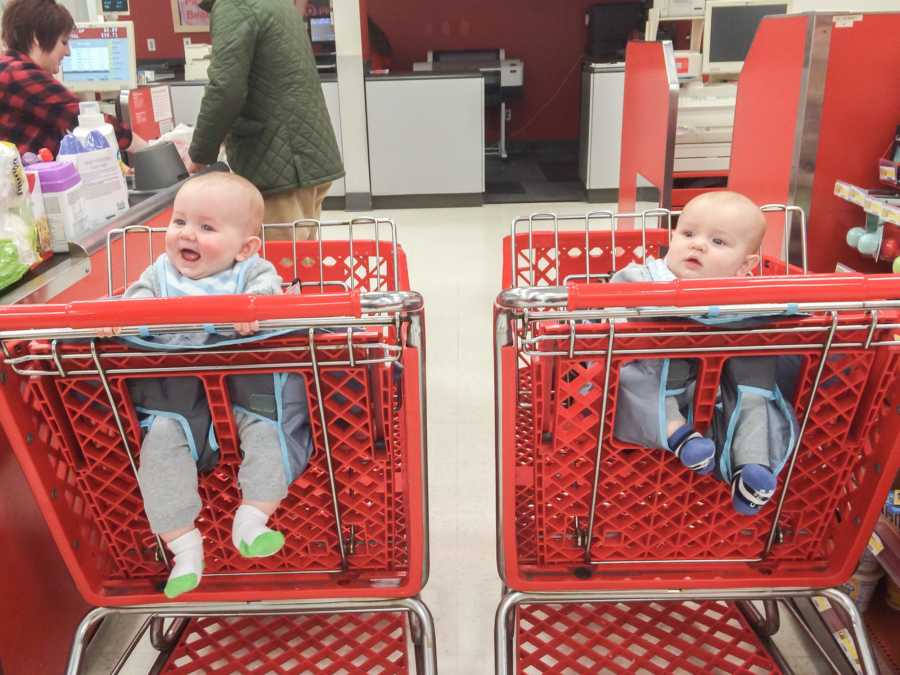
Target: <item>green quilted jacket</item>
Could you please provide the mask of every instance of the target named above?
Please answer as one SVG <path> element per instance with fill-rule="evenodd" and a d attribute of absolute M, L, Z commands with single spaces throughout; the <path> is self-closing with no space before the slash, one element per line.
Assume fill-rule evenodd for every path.
<path fill-rule="evenodd" d="M 189 153 L 194 162 L 206 164 L 215 161 L 224 139 L 229 164 L 234 172 L 251 180 L 264 194 L 313 185 L 340 178 L 344 173 L 333 129 L 331 125 L 304 22 L 290 0 L 205 0 L 199 5 L 210 14 L 212 47 L 209 76 Z"/>

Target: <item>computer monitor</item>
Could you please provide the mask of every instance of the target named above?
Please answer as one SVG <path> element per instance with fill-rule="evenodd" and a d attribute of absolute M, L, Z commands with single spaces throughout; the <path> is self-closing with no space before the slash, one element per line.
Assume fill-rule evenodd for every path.
<path fill-rule="evenodd" d="M 702 69 L 704 74 L 723 76 L 739 74 L 760 22 L 766 15 L 776 15 L 789 13 L 790 5 L 789 1 L 757 0 L 707 0 L 705 14 L 703 44 L 703 62 Z"/>
<path fill-rule="evenodd" d="M 100 0 L 100 10 L 102 14 L 109 15 L 130 14 L 130 0 Z"/>
<path fill-rule="evenodd" d="M 331 17 L 313 17 L 309 19 L 310 27 L 310 38 L 313 43 L 335 43 L 335 35 L 334 24 Z"/>
<path fill-rule="evenodd" d="M 645 3 L 632 0 L 620 1 L 593 5 L 587 9 L 587 23 L 588 35 L 586 47 L 588 57 L 594 61 L 603 62 L 623 61 L 627 43 L 637 31 L 643 34 L 643 29 L 646 19 Z"/>
<path fill-rule="evenodd" d="M 64 85 L 73 92 L 116 91 L 123 89 L 132 89 L 137 86 L 134 29 L 133 22 L 126 22 L 77 23 L 75 32 L 70 36 L 69 46 L 72 53 L 63 59 L 59 76 Z"/>

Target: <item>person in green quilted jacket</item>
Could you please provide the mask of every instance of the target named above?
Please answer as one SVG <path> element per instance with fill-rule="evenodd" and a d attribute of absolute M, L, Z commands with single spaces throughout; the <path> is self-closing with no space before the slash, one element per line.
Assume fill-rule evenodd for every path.
<path fill-rule="evenodd" d="M 290 223 L 296 220 L 320 217 L 322 203 L 333 181 L 345 175 L 334 132 L 331 125 L 305 24 L 293 0 L 203 0 L 199 6 L 210 14 L 212 53 L 208 84 L 205 91 L 189 153 L 192 173 L 217 159 L 221 143 L 225 143 L 228 162 L 234 172 L 250 180 L 263 194 L 265 201 L 264 223 Z M 298 239 L 311 236 L 309 228 L 298 229 Z"/>

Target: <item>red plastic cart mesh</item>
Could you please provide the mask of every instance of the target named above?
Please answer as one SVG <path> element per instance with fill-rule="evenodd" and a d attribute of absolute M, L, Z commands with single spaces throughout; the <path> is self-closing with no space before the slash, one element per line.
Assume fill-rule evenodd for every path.
<path fill-rule="evenodd" d="M 395 362 L 320 367 L 322 399 L 317 399 L 311 366 L 287 368 L 273 364 L 310 362 L 309 336 L 303 332 L 245 346 L 219 348 L 213 353 L 150 353 L 105 340 L 96 345 L 137 464 L 142 433 L 126 387 L 130 377 L 159 377 L 161 369 L 182 368 L 178 375 L 200 378 L 206 391 L 216 435 L 221 445 L 219 466 L 199 479 L 203 509 L 197 522 L 206 543 L 204 584 L 188 598 L 203 601 L 356 596 L 412 596 L 420 589 L 423 569 L 422 494 L 418 389 L 418 350 L 406 345 Z M 145 516 L 138 485 L 98 375 L 78 373 L 95 370 L 89 342 L 58 341 L 55 352 L 64 362 L 67 375 L 23 377 L 6 368 L 2 399 L 3 417 L 14 422 L 24 442 L 14 449 L 41 504 L 56 541 L 82 593 L 93 604 L 109 606 L 159 601 L 159 587 L 167 574 Z M 234 374 L 294 372 L 305 379 L 315 448 L 309 467 L 294 483 L 274 518 L 274 527 L 286 534 L 286 545 L 275 557 L 244 559 L 231 546 L 231 520 L 240 500 L 237 478 L 240 456 L 226 380 Z M 347 332 L 314 335 L 318 362 L 362 360 L 385 355 L 385 332 L 355 329 L 349 346 Z M 343 570 L 327 471 L 320 408 L 324 408 L 348 565 Z M 10 343 L 11 357 L 28 356 L 19 368 L 53 372 L 55 367 L 41 358 L 53 352 L 48 341 Z M 357 279 L 378 286 L 374 273 Z M 146 373 L 116 374 L 125 369 Z"/>
<path fill-rule="evenodd" d="M 539 381 L 543 373 L 533 368 L 519 368 L 519 390 L 518 394 L 520 405 L 516 411 L 515 468 L 515 525 L 517 548 L 520 561 L 524 563 L 531 563 L 535 562 L 537 544 L 535 492 L 533 486 L 535 459 L 534 449 L 536 445 L 534 437 L 533 391 L 540 386 Z M 534 383 L 531 375 L 535 376 Z"/>
<path fill-rule="evenodd" d="M 545 674 L 592 675 L 599 673 L 637 675 L 684 673 L 739 673 L 743 675 L 763 675 L 781 673 L 739 611 L 731 603 L 707 601 L 707 602 L 603 604 L 548 604 L 520 605 L 515 612 L 515 642 L 516 672 L 522 675 L 541 675 Z"/>
<path fill-rule="evenodd" d="M 515 277 L 512 276 L 511 262 L 513 253 L 509 236 L 503 239 L 503 265 L 502 280 L 504 288 L 528 286 L 561 286 L 573 281 L 584 282 L 588 272 L 592 282 L 623 268 L 632 262 L 641 262 L 648 256 L 659 258 L 668 244 L 668 232 L 664 229 L 647 229 L 645 236 L 638 230 L 617 230 L 614 247 L 610 231 L 592 231 L 586 244 L 584 231 L 560 231 L 557 237 L 546 231 L 534 231 L 530 240 L 527 233 L 518 232 L 515 239 Z M 768 258 L 763 261 L 762 274 L 769 275 L 784 274 L 786 268 L 783 262 Z M 557 256 L 557 242 L 560 250 Z"/>
<path fill-rule="evenodd" d="M 327 476 L 317 401 L 309 371 L 280 369 L 276 372 L 295 372 L 306 379 L 316 451 L 308 469 L 291 487 L 288 497 L 274 517 L 275 527 L 286 534 L 286 548 L 271 558 L 252 560 L 241 558 L 230 543 L 231 518 L 239 503 L 236 478 L 240 461 L 226 385 L 227 367 L 257 362 L 259 372 L 266 372 L 264 357 L 235 351 L 225 355 L 192 356 L 172 354 L 105 360 L 105 368 L 196 367 L 218 362 L 223 370 L 197 373 L 206 388 L 221 449 L 221 461 L 213 472 L 201 477 L 200 492 L 204 506 L 198 523 L 206 542 L 206 576 L 203 588 L 211 592 L 249 583 L 247 578 L 214 577 L 216 573 L 269 572 L 273 577 L 255 577 L 251 586 L 274 589 L 297 586 L 336 590 L 335 584 L 365 585 L 375 583 L 397 590 L 408 582 L 409 564 L 405 498 L 409 489 L 421 489 L 408 461 L 408 426 L 399 407 L 397 365 L 322 368 L 321 374 L 323 398 L 346 541 L 353 526 L 353 552 L 348 555 L 351 575 L 313 575 L 297 578 L 273 576 L 280 572 L 335 572 L 341 565 Z M 32 437 L 31 459 L 53 501 L 62 492 L 66 506 L 65 540 L 71 545 L 92 591 L 111 601 L 151 592 L 166 570 L 157 558 L 155 542 L 144 515 L 139 490 L 103 390 L 96 377 L 37 377 L 25 384 L 25 400 L 35 413 L 22 412 Z M 127 392 L 127 376 L 109 375 L 132 448 L 139 457 L 140 429 Z M 334 343 L 329 349 L 319 349 L 320 358 L 338 359 L 347 357 L 346 336 L 317 336 L 316 344 Z M 299 359 L 307 338 L 290 337 L 266 342 L 271 348 L 295 346 Z M 73 370 L 90 367 L 89 355 L 66 364 Z M 84 344 L 61 347 L 61 353 L 86 352 Z M 353 343 L 364 346 L 367 335 L 356 334 Z M 361 347 L 355 347 L 357 360 L 365 357 Z M 120 347 L 103 347 L 100 351 L 122 351 Z M 367 341 L 378 342 L 381 336 L 372 334 Z"/>
<path fill-rule="evenodd" d="M 295 257 L 291 249 L 294 244 L 286 241 L 267 241 L 262 255 L 274 265 L 286 282 L 297 280 L 302 281 L 304 292 L 320 292 L 319 282 L 322 281 L 321 292 L 336 292 L 349 289 L 352 280 L 354 288 L 372 292 L 379 291 L 410 290 L 405 251 L 398 245 L 396 249 L 396 263 L 393 254 L 395 250 L 391 242 L 360 239 L 354 240 L 352 256 L 347 238 L 323 240 L 320 250 L 318 241 L 302 241 L 296 243 L 296 269 L 294 263 Z M 122 239 L 113 240 L 110 244 L 110 254 L 114 264 L 112 283 L 114 293 L 121 293 L 127 285 L 136 281 L 143 269 L 164 250 L 164 232 L 160 230 L 149 235 L 139 232 L 128 234 L 125 246 L 127 253 L 127 266 L 115 264 L 124 258 Z M 388 233 L 385 226 L 381 233 Z M 371 233 L 370 227 L 363 232 Z M 340 231 L 345 235 L 346 228 Z"/>
<path fill-rule="evenodd" d="M 319 614 L 299 616 L 206 617 L 191 620 L 160 672 L 181 675 L 194 675 L 219 673 L 223 675 L 280 673 L 291 674 L 343 673 L 350 675 L 407 673 L 409 669 L 408 626 L 404 613 L 394 612 L 352 614 Z"/>
<path fill-rule="evenodd" d="M 647 231 L 647 236 L 643 239 L 639 231 L 622 231 L 617 233 L 614 248 L 608 232 L 592 232 L 586 248 L 583 232 L 560 232 L 558 239 L 560 255 L 556 254 L 556 241 L 550 232 L 535 232 L 530 241 L 526 234 L 519 233 L 516 238 L 515 275 L 514 282 L 510 283 L 511 276 L 510 261 L 512 254 L 509 237 L 504 238 L 503 253 L 503 284 L 505 288 L 517 286 L 549 286 L 564 285 L 575 278 L 583 281 L 588 272 L 592 275 L 608 275 L 613 269 L 621 269 L 633 261 L 640 262 L 643 258 L 643 251 L 646 243 L 646 255 L 659 257 L 661 248 L 667 244 L 668 236 L 664 230 Z M 587 262 L 583 255 L 587 247 Z"/>
<path fill-rule="evenodd" d="M 515 437 L 503 447 L 503 472 L 515 511 L 504 519 L 504 527 L 516 527 L 504 548 L 507 583 L 520 591 L 683 586 L 753 586 L 834 585 L 848 577 L 865 541 L 866 524 L 876 517 L 878 497 L 885 492 L 900 462 L 900 427 L 898 423 L 900 346 L 865 348 L 871 317 L 863 312 L 840 314 L 838 343 L 855 343 L 857 348 L 836 348 L 828 355 L 779 522 L 779 535 L 770 554 L 763 556 L 787 472 L 782 472 L 773 502 L 756 518 L 741 517 L 732 509 L 729 485 L 686 471 L 672 453 L 628 445 L 615 438 L 614 427 L 619 366 L 642 356 L 617 353 L 612 363 L 591 553 L 592 573 L 585 574 L 583 541 L 589 519 L 606 361 L 606 325 L 578 323 L 575 340 L 570 342 L 571 325 L 549 322 L 536 325 L 534 352 L 528 357 L 522 344 L 504 348 L 504 378 L 513 376 L 518 400 L 514 410 L 505 402 L 505 426 L 515 429 Z M 733 335 L 697 324 L 690 329 L 702 335 L 658 336 L 658 332 L 684 330 L 684 323 L 627 323 L 627 332 L 637 337 L 616 337 L 615 351 L 660 349 L 649 358 L 689 358 L 698 360 L 699 369 L 695 399 L 695 426 L 705 430 L 711 421 L 721 370 L 729 357 L 780 354 L 799 355 L 803 361 L 794 402 L 800 420 L 812 393 L 814 377 L 822 356 L 821 343 L 831 324 L 830 316 L 816 315 L 765 324 L 776 332 Z M 560 232 L 561 261 L 576 259 L 573 270 L 583 269 L 583 259 L 569 252 L 583 247 L 583 234 L 567 238 Z M 541 352 L 567 353 L 569 348 L 595 351 L 599 356 L 541 356 Z M 894 340 L 895 330 L 881 328 L 871 335 L 874 342 Z M 776 330 L 800 327 L 809 332 L 787 333 Z M 796 344 L 810 344 L 808 350 L 785 349 Z M 882 323 L 892 323 L 891 315 L 882 313 Z"/>

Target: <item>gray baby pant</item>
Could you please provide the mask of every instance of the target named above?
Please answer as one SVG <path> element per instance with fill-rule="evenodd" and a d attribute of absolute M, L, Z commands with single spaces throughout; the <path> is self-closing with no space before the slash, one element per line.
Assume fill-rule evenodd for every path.
<path fill-rule="evenodd" d="M 138 475 L 145 510 L 153 532 L 159 534 L 191 526 L 199 515 L 201 504 L 198 488 L 198 472 L 186 437 L 180 424 L 172 418 L 158 416 L 153 421 L 141 447 Z M 277 427 L 272 423 L 239 411 L 234 412 L 244 457 L 237 475 L 244 500 L 279 502 L 287 495 L 288 488 Z"/>

